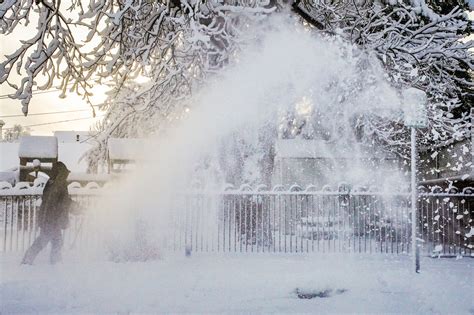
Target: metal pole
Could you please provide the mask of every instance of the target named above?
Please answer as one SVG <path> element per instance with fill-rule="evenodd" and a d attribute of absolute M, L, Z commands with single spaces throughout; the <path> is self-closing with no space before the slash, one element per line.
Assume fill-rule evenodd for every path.
<path fill-rule="evenodd" d="M 417 241 L 417 222 L 418 218 L 417 209 L 417 194 L 416 171 L 416 131 L 415 127 L 411 127 L 411 196 L 412 228 L 412 253 L 413 261 L 416 273 L 420 273 L 420 255 L 418 246 Z"/>

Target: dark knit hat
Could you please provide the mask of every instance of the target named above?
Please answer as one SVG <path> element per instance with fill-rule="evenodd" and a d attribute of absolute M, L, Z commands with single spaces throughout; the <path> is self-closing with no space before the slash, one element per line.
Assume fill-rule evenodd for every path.
<path fill-rule="evenodd" d="M 69 174 L 70 172 L 64 163 L 57 161 L 59 162 L 54 163 L 51 172 L 51 178 L 55 178 L 60 174 L 66 173 Z"/>

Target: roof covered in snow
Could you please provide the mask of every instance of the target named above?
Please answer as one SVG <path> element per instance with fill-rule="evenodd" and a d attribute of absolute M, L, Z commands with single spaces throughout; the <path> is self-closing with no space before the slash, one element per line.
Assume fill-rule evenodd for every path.
<path fill-rule="evenodd" d="M 37 158 L 54 159 L 58 157 L 58 142 L 56 137 L 52 136 L 23 136 L 20 140 L 20 145 L 18 155 L 21 158 Z"/>

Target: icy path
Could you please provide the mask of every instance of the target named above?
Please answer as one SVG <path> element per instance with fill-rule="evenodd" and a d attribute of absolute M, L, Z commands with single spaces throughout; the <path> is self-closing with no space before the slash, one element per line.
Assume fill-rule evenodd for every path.
<path fill-rule="evenodd" d="M 423 273 L 419 275 L 410 274 L 407 270 L 410 263 L 408 258 L 336 256 L 286 256 L 278 255 L 230 256 L 196 255 L 190 258 L 168 256 L 161 261 L 143 263 L 79 262 L 71 258 L 59 266 L 49 266 L 41 258 L 35 266 L 18 266 L 19 257 L 1 256 L 1 313 L 14 313 L 51 312 L 60 313 L 149 312 L 172 313 L 190 312 L 199 313 L 268 313 L 272 312 L 287 313 L 304 312 L 319 313 L 405 313 L 474 314 L 474 259 L 467 258 L 460 260 L 448 259 L 434 260 L 427 258 L 422 260 Z M 323 298 L 299 299 L 294 292 L 296 288 L 304 292 L 348 290 L 342 293 Z"/>

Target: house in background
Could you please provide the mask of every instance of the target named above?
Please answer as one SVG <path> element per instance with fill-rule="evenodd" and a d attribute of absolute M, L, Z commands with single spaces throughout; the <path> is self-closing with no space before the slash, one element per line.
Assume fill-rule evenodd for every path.
<path fill-rule="evenodd" d="M 452 185 L 460 189 L 467 187 L 474 187 L 474 128 L 471 127 L 471 134 L 470 138 L 454 142 L 450 144 L 442 146 L 425 148 L 420 148 L 420 184 L 425 185 L 429 187 L 438 186 L 445 189 Z M 474 124 L 474 109 L 471 109 L 471 126 Z"/>
<path fill-rule="evenodd" d="M 275 148 L 276 153 L 274 163 L 274 169 L 272 181 L 272 185 L 280 185 L 289 186 L 297 184 L 303 187 L 313 184 L 317 190 L 328 184 L 336 187 L 339 183 L 370 185 L 377 177 L 396 178 L 401 168 L 401 164 L 398 158 L 393 155 L 376 151 L 370 148 L 365 148 L 361 145 L 355 145 L 350 148 L 337 145 L 331 141 L 319 140 L 296 139 L 278 139 Z"/>
<path fill-rule="evenodd" d="M 54 131 L 53 133 L 56 138 L 57 138 L 59 143 L 88 143 L 89 140 L 93 139 L 96 135 L 96 133 L 88 131 Z"/>
<path fill-rule="evenodd" d="M 0 142 L 0 181 L 6 181 L 13 184 L 19 181 L 33 181 L 39 171 L 48 176 L 53 163 L 61 160 L 71 171 L 67 181 L 78 182 L 84 185 L 90 182 L 95 182 L 102 185 L 111 179 L 114 174 L 122 173 L 133 168 L 146 148 L 146 139 L 110 138 L 107 146 L 108 166 L 97 174 L 87 173 L 88 163 L 84 158 L 86 154 L 93 146 L 92 140 L 95 135 L 85 131 L 56 131 L 53 136 L 22 136 L 19 142 Z M 39 170 L 36 164 L 37 160 L 41 165 Z"/>
<path fill-rule="evenodd" d="M 13 184 L 18 181 L 19 177 L 19 158 L 18 156 L 19 142 L 0 142 L 0 182 L 3 181 Z"/>
<path fill-rule="evenodd" d="M 144 159 L 140 157 L 145 156 L 144 152 L 145 152 L 147 145 L 147 140 L 135 138 L 109 138 L 107 143 L 108 169 L 109 174 L 125 172 L 134 168 L 137 161 Z"/>
<path fill-rule="evenodd" d="M 33 181 L 34 172 L 34 167 L 33 162 L 36 158 L 41 164 L 41 171 L 47 175 L 52 166 L 53 161 L 63 161 L 71 171 L 68 181 L 77 181 L 83 184 L 93 181 L 100 183 L 104 183 L 109 179 L 108 176 L 93 174 L 87 174 L 88 163 L 85 159 L 81 159 L 92 146 L 90 139 L 93 135 L 85 131 L 60 131 L 54 133 L 54 136 L 25 136 L 20 138 L 20 141 L 14 142 L 0 142 L 0 181 L 6 181 L 13 184 L 19 181 Z"/>

